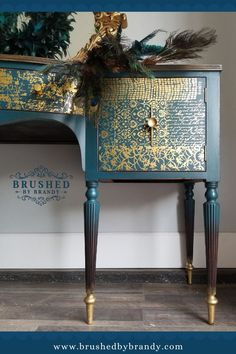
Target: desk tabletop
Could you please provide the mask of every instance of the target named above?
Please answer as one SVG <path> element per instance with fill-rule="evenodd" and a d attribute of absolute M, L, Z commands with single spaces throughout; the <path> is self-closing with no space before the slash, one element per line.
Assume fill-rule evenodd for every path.
<path fill-rule="evenodd" d="M 202 64 L 174 63 L 161 63 L 154 66 L 151 66 L 150 69 L 154 71 L 221 71 L 222 69 L 222 65 L 218 64 Z M 0 54 L 0 61 L 6 61 L 31 63 L 40 64 L 51 64 L 62 63 L 63 61 L 47 58 L 35 57 L 31 56 L 11 55 Z"/>

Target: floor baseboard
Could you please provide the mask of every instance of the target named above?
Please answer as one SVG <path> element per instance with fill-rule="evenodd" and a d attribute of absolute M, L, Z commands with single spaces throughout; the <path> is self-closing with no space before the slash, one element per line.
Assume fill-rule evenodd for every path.
<path fill-rule="evenodd" d="M 96 283 L 140 283 L 144 282 L 151 283 L 186 283 L 186 273 L 184 269 L 149 269 L 151 270 L 143 269 L 113 269 L 107 270 L 98 269 L 96 275 Z M 34 269 L 27 270 L 0 270 L 0 281 L 10 281 L 33 282 L 65 282 L 84 283 L 84 271 L 71 269 L 67 270 L 32 270 Z M 218 269 L 218 273 L 217 282 L 220 284 L 236 283 L 236 268 L 231 269 Z M 207 276 L 206 269 L 194 269 L 193 274 L 193 283 L 198 284 L 205 284 L 207 281 Z"/>

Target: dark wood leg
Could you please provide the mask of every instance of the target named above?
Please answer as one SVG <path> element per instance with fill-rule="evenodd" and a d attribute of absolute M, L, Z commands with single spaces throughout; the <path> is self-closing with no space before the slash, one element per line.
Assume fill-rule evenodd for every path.
<path fill-rule="evenodd" d="M 187 259 L 186 266 L 187 276 L 187 280 L 188 284 L 192 284 L 193 259 L 193 253 L 194 231 L 194 223 L 195 205 L 195 201 L 193 198 L 194 194 L 193 190 L 194 186 L 194 183 L 190 182 L 189 183 L 185 183 L 185 199 L 184 203 L 185 215 L 185 221 L 186 243 L 186 247 Z"/>
<path fill-rule="evenodd" d="M 208 273 L 208 295 L 207 299 L 208 307 L 208 324 L 214 324 L 215 318 L 215 307 L 217 303 L 216 292 L 217 263 L 218 247 L 219 221 L 220 211 L 220 207 L 217 201 L 218 195 L 217 191 L 218 183 L 216 182 L 207 182 L 206 185 L 206 194 L 205 192 L 206 201 L 204 204 L 204 218 L 205 232 L 206 254 L 206 261 Z"/>
<path fill-rule="evenodd" d="M 84 204 L 84 214 L 85 236 L 85 267 L 86 289 L 86 296 L 84 300 L 86 304 L 87 318 L 87 323 L 92 325 L 93 319 L 93 314 L 95 299 L 94 293 L 95 285 L 96 260 L 97 246 L 98 225 L 99 217 L 99 212 L 100 206 L 97 200 L 98 194 L 97 188 L 98 186 L 98 182 L 92 181 L 86 181 L 87 190 L 86 194 L 87 200 Z"/>

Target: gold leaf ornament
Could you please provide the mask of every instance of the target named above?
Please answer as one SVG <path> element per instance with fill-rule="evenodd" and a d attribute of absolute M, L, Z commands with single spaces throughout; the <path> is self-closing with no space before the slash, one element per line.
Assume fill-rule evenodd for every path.
<path fill-rule="evenodd" d="M 126 14 L 118 12 L 94 12 L 96 34 L 94 34 L 91 36 L 89 41 L 71 60 L 77 62 L 84 63 L 87 61 L 89 52 L 90 52 L 94 49 L 99 47 L 101 43 L 103 38 L 107 36 L 117 36 L 120 27 L 123 29 L 128 26 Z"/>

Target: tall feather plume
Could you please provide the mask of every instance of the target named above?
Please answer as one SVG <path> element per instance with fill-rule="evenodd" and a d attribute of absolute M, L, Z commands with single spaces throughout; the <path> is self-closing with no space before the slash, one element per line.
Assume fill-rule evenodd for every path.
<path fill-rule="evenodd" d="M 206 48 L 216 43 L 216 32 L 212 29 L 204 28 L 198 31 L 188 30 L 180 32 L 174 31 L 168 36 L 164 45 L 148 44 L 148 41 L 155 37 L 159 33 L 164 31 L 159 29 L 154 31 L 140 41 L 135 40 L 130 46 L 124 36 L 121 37 L 121 30 L 116 37 L 109 35 L 102 38 L 98 45 L 88 52 L 86 61 L 82 62 L 75 60 L 64 61 L 59 64 L 50 66 L 45 70 L 56 72 L 56 79 L 61 86 L 69 77 L 76 79 L 78 83 L 76 96 L 74 100 L 79 102 L 85 98 L 86 108 L 91 104 L 91 100 L 96 103 L 100 100 L 102 84 L 102 80 L 107 72 L 120 72 L 125 71 L 141 74 L 147 77 L 152 77 L 151 67 L 163 62 L 176 61 L 186 59 L 192 59 L 201 57 L 201 52 Z"/>
<path fill-rule="evenodd" d="M 156 55 L 149 56 L 148 58 L 144 59 L 143 64 L 146 65 L 154 65 L 158 63 L 163 62 L 173 61 L 187 59 L 192 59 L 201 58 L 200 53 L 206 48 L 216 43 L 216 39 L 217 37 L 215 29 L 204 28 L 198 31 L 187 30 L 180 32 L 175 31 L 171 33 L 168 37 L 164 46 L 160 52 Z"/>

